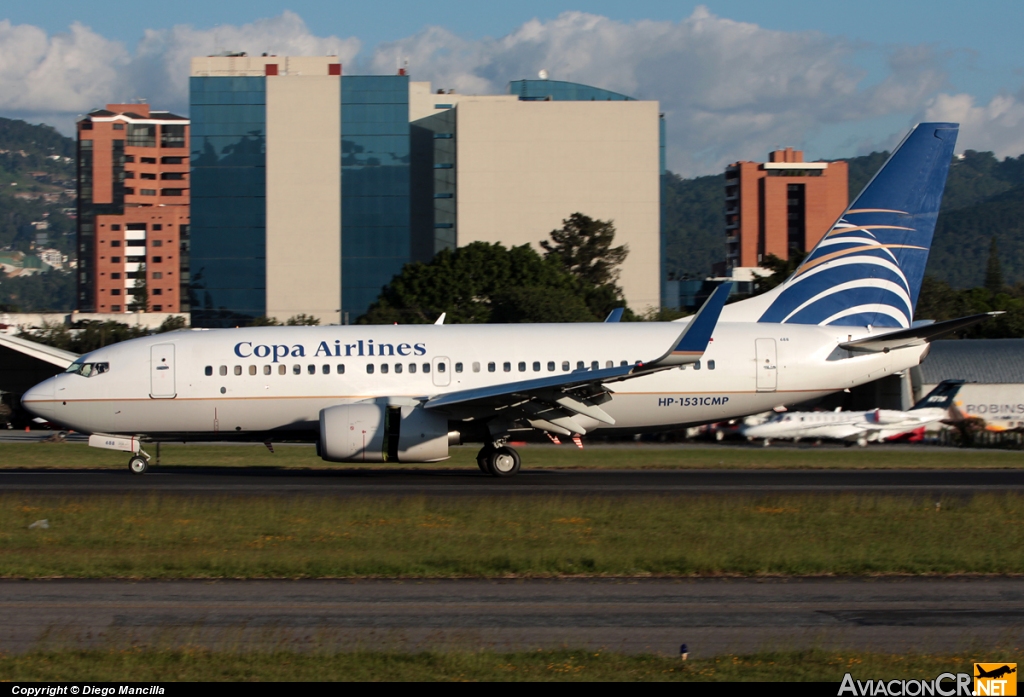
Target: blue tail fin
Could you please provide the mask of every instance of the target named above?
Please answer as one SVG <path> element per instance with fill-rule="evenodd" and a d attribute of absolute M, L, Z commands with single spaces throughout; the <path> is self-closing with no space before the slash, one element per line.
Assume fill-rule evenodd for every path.
<path fill-rule="evenodd" d="M 770 306 L 760 318 L 759 322 L 907 328 L 911 326 L 958 131 L 956 123 L 921 123 L 911 131 L 872 180 L 790 278 L 778 290 Z"/>
<path fill-rule="evenodd" d="M 956 395 L 959 391 L 964 381 L 960 380 L 947 380 L 942 382 L 913 406 L 911 410 L 915 410 L 929 408 L 935 408 L 948 409 L 951 405 Z"/>

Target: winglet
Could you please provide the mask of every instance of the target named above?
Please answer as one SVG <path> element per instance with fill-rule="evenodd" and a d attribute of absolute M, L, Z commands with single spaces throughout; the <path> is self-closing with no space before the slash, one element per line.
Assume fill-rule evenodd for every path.
<path fill-rule="evenodd" d="M 615 323 L 620 322 L 622 315 L 623 317 L 624 309 L 623 307 L 618 307 L 611 310 L 611 311 L 604 321 L 606 323 Z"/>
<path fill-rule="evenodd" d="M 723 308 L 732 291 L 733 283 L 728 281 L 720 284 L 713 292 L 698 312 L 690 321 L 677 340 L 674 348 L 650 365 L 654 366 L 679 365 L 697 362 L 706 350 Z"/>
<path fill-rule="evenodd" d="M 443 325 L 446 317 L 446 312 L 442 312 L 441 314 L 434 323 L 436 325 Z"/>

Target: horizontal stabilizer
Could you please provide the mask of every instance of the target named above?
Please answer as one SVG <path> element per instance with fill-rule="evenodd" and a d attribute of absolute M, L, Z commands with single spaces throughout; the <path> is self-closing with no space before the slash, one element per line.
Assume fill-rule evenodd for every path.
<path fill-rule="evenodd" d="M 954 332 L 968 327 L 1003 313 L 1001 312 L 990 312 L 951 320 L 929 324 L 862 338 L 852 341 L 841 343 L 839 347 L 848 351 L 866 353 L 886 352 L 896 349 L 921 345 L 946 336 Z"/>

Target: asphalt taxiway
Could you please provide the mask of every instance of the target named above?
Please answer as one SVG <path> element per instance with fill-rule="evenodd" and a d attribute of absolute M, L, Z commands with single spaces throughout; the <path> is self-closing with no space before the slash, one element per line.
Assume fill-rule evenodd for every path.
<path fill-rule="evenodd" d="M 726 494 L 878 492 L 913 495 L 967 495 L 986 492 L 1024 492 L 1024 470 L 827 470 L 581 470 L 525 469 L 510 479 L 497 479 L 471 469 L 426 468 L 305 470 L 266 468 L 153 467 L 146 475 L 135 475 L 123 470 L 41 469 L 0 470 L 0 492 L 27 492 L 61 494 L 82 494 L 144 492 L 232 495 L 314 494 L 340 496 L 363 495 L 502 495 L 525 494 L 590 495 L 662 494 L 669 495 Z"/>
<path fill-rule="evenodd" d="M 367 649 L 418 650 L 465 649 L 522 650 L 563 647 L 672 654 L 685 642 L 695 656 L 815 647 L 893 652 L 919 651 L 946 653 L 995 647 L 1013 648 L 1024 639 L 1024 579 L 794 579 L 601 580 L 277 581 L 0 581 L 0 652 L 18 652 L 36 648 L 200 645 L 212 648 Z"/>

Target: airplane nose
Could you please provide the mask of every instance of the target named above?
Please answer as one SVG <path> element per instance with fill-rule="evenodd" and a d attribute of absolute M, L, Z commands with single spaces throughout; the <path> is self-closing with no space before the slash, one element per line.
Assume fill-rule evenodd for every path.
<path fill-rule="evenodd" d="M 55 380 L 53 377 L 28 390 L 22 397 L 22 404 L 26 410 L 41 418 L 49 419 L 53 416 L 54 408 Z"/>

